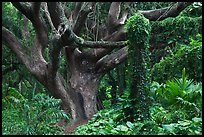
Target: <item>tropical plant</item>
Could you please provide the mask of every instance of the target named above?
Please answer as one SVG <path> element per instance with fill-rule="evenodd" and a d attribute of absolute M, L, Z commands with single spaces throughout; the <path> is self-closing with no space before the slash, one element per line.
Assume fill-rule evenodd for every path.
<path fill-rule="evenodd" d="M 167 124 L 163 124 L 162 126 L 164 130 L 164 132 L 165 132 L 170 135 L 202 135 L 202 119 L 200 118 L 195 117 L 193 118 L 191 119 L 193 120 L 187 120 L 179 121 L 176 123 Z"/>
<path fill-rule="evenodd" d="M 201 115 L 202 101 L 202 85 L 201 83 L 197 83 L 192 80 L 188 80 L 186 75 L 185 68 L 182 71 L 182 78 L 179 79 L 175 78 L 172 80 L 167 80 L 166 83 L 161 85 L 156 82 L 153 83 L 152 87 L 153 87 L 150 92 L 154 99 L 159 100 L 160 103 L 165 104 L 165 105 L 175 109 L 179 109 L 184 111 L 187 112 L 189 118 L 190 118 Z"/>
<path fill-rule="evenodd" d="M 43 93 L 39 93 L 34 96 L 31 100 L 26 99 L 25 97 L 14 88 L 10 88 L 7 96 L 6 96 L 2 99 L 3 105 L 3 106 L 8 108 L 6 109 L 4 108 L 2 112 L 2 133 L 4 134 L 17 135 L 48 135 L 63 134 L 63 127 L 60 127 L 55 124 L 60 121 L 59 120 L 63 119 L 67 121 L 69 120 L 69 118 L 65 112 L 61 110 L 60 109 L 61 100 L 52 98 L 48 96 Z"/>

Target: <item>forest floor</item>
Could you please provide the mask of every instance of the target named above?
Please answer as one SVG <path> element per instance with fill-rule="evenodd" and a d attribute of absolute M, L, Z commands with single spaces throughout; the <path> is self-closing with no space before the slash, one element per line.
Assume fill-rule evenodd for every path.
<path fill-rule="evenodd" d="M 64 131 L 65 135 L 73 134 L 75 129 L 79 126 L 85 124 L 89 123 L 88 122 L 88 118 L 87 120 L 79 120 L 75 122 L 70 125 L 66 126 Z"/>
<path fill-rule="evenodd" d="M 64 134 L 67 135 L 73 134 L 75 129 L 79 126 L 85 124 L 87 124 L 89 119 L 85 119 L 81 120 L 77 120 L 77 121 L 70 124 L 69 124 L 65 127 Z M 66 123 L 62 120 L 56 124 L 59 126 L 64 126 L 65 124 Z"/>

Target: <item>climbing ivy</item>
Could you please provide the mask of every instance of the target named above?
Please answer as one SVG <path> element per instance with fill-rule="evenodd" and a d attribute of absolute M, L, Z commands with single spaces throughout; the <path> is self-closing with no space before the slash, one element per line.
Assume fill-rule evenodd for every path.
<path fill-rule="evenodd" d="M 147 84 L 147 49 L 149 42 L 150 33 L 151 27 L 148 19 L 146 19 L 143 15 L 139 14 L 135 14 L 135 15 L 129 18 L 125 27 L 128 33 L 128 43 L 129 41 L 128 48 L 128 63 L 129 78 L 129 87 L 128 85 L 130 92 L 129 99 L 131 100 L 131 104 L 130 107 L 125 110 L 127 117 L 129 117 L 128 120 L 132 121 L 135 117 L 131 114 L 139 114 L 140 116 L 140 112 L 144 112 L 142 109 L 139 113 L 138 108 L 135 108 L 137 103 L 141 104 L 143 104 L 138 102 L 146 102 L 145 89 L 145 88 Z M 145 107 L 141 107 L 139 108 L 144 108 L 145 110 Z M 138 111 L 136 112 L 131 112 L 133 111 Z"/>

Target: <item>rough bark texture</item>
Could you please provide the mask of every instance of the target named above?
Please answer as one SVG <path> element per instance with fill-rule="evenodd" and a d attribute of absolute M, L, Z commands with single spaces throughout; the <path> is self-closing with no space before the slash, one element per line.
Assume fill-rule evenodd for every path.
<path fill-rule="evenodd" d="M 87 119 L 97 112 L 96 101 L 97 103 L 97 91 L 101 77 L 121 63 L 124 62 L 127 56 L 127 47 L 124 41 L 127 35 L 123 27 L 128 15 L 128 10 L 121 11 L 121 2 L 112 2 L 107 17 L 107 25 L 97 26 L 95 21 L 87 17 L 94 10 L 95 2 L 88 3 L 86 2 L 80 2 L 76 3 L 75 8 L 71 13 L 65 15 L 70 15 L 70 17 L 65 16 L 64 10 L 60 2 L 50 2 L 44 3 L 38 2 L 34 2 L 27 4 L 20 2 L 12 2 L 13 6 L 18 10 L 29 20 L 30 20 L 36 32 L 36 38 L 34 42 L 31 51 L 25 52 L 16 36 L 6 28 L 2 27 L 2 35 L 3 43 L 13 51 L 19 59 L 37 79 L 40 82 L 57 98 L 59 98 L 63 100 L 62 106 L 65 111 L 71 114 L 73 120 Z M 162 14 L 167 10 L 163 9 L 159 9 L 155 11 L 142 11 L 141 13 L 151 20 L 156 20 L 163 15 L 159 20 L 161 20 L 170 16 L 177 16 L 185 7 L 189 5 L 188 3 L 179 3 L 176 7 L 172 8 L 165 16 Z M 84 25 L 90 26 L 85 29 L 96 30 L 100 30 L 98 35 L 102 41 L 87 41 L 78 37 Z M 59 72 L 60 56 L 62 50 L 65 50 L 66 60 L 68 65 L 67 72 L 67 76 L 62 76 Z M 55 36 L 51 41 L 53 42 L 48 45 L 48 26 L 50 26 Z M 50 61 L 48 62 L 44 59 L 43 54 L 45 47 L 49 47 Z M 47 24 L 41 14 L 41 12 L 45 12 L 49 24 Z M 92 48 L 88 52 L 83 49 L 87 47 Z M 119 50 L 112 51 L 117 48 Z M 121 18 L 118 17 L 121 13 Z M 155 16 L 158 18 L 151 18 Z M 32 53 L 29 55 L 25 53 Z"/>

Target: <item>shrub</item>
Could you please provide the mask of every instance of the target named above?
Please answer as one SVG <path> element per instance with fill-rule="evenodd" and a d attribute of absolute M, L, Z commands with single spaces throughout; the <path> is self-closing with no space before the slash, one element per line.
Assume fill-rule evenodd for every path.
<path fill-rule="evenodd" d="M 169 49 L 173 49 L 171 48 L 175 47 L 176 43 L 182 43 L 189 44 L 191 40 L 190 38 L 196 38 L 196 36 L 198 33 L 202 33 L 202 18 L 200 13 L 199 17 L 193 17 L 191 16 L 189 17 L 183 14 L 181 14 L 175 18 L 168 18 L 162 21 L 151 22 L 152 29 L 151 34 L 150 44 L 151 44 L 150 48 L 151 52 L 150 56 L 151 62 L 151 66 L 152 66 L 156 63 L 158 63 L 161 59 L 169 54 Z M 195 16 L 195 8 L 192 9 L 194 9 L 194 12 L 192 12 Z M 191 9 L 188 10 L 191 10 L 192 8 L 191 6 Z M 189 5 L 188 9 L 190 7 Z M 184 12 L 185 11 L 181 12 L 184 13 Z"/>
<path fill-rule="evenodd" d="M 202 37 L 201 35 L 197 35 L 198 40 L 191 39 L 191 43 L 188 45 L 186 45 L 178 44 L 172 55 L 169 55 L 163 59 L 158 63 L 155 64 L 151 70 L 151 76 L 152 80 L 160 83 L 164 83 L 166 80 L 171 79 L 174 77 L 180 77 L 180 71 L 185 67 L 187 72 L 188 72 L 190 80 L 191 79 L 193 79 L 199 82 L 203 81 L 202 80 Z"/>
<path fill-rule="evenodd" d="M 2 111 L 2 133 L 4 134 L 15 135 L 50 135 L 63 134 L 63 127 L 60 127 L 55 124 L 59 121 L 59 120 L 64 119 L 68 120 L 69 119 L 65 112 L 61 110 L 60 109 L 61 100 L 50 97 L 42 93 L 39 93 L 34 96 L 30 101 L 24 97 L 14 88 L 10 88 L 10 92 L 8 92 L 8 95 L 3 98 L 2 101 L 7 108 Z"/>
<path fill-rule="evenodd" d="M 175 78 L 173 79 L 175 80 L 168 80 L 167 79 L 166 84 L 161 85 L 155 82 L 153 83 L 152 87 L 153 87 L 150 93 L 153 97 L 154 99 L 159 100 L 158 102 L 164 104 L 165 104 L 166 107 L 170 107 L 172 109 L 185 111 L 188 117 L 188 119 L 197 116 L 201 116 L 202 98 L 202 84 L 200 83 L 195 82 L 192 80 L 188 80 L 186 74 L 185 69 L 183 69 L 182 74 L 182 78 L 179 79 Z"/>

